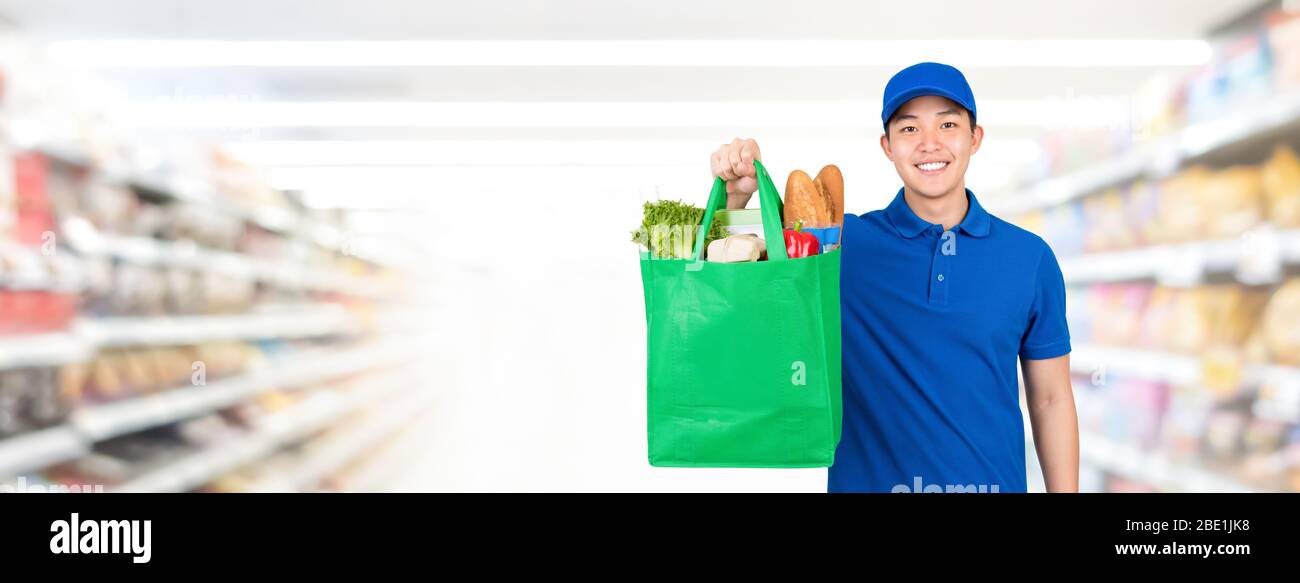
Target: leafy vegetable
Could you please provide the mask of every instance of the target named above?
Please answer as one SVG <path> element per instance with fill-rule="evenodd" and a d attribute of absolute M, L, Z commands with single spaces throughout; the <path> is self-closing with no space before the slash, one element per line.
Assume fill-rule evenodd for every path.
<path fill-rule="evenodd" d="M 644 216 L 641 226 L 632 233 L 632 241 L 650 250 L 652 256 L 656 258 L 691 258 L 695 239 L 704 213 L 704 209 L 679 201 L 663 200 L 644 203 Z M 711 224 L 704 243 L 706 247 L 711 241 L 727 236 L 717 220 Z"/>

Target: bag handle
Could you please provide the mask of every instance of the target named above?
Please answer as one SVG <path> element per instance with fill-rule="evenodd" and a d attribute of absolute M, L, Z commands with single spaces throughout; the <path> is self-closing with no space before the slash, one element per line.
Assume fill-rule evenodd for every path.
<path fill-rule="evenodd" d="M 754 160 L 765 242 L 769 261 L 779 261 L 787 259 L 781 216 L 782 204 L 775 186 L 765 168 L 760 161 Z M 720 177 L 716 177 L 696 238 L 692 259 L 697 262 L 701 260 L 705 239 L 714 217 L 715 211 L 724 204 L 726 196 L 725 181 Z"/>

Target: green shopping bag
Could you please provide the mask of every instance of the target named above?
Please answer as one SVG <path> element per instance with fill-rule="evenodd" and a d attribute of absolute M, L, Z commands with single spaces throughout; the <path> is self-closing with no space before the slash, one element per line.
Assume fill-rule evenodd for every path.
<path fill-rule="evenodd" d="M 839 280 L 840 249 L 810 257 L 789 259 L 784 247 L 779 196 L 764 166 L 755 160 L 768 261 L 745 263 L 709 263 L 702 260 L 705 235 L 717 209 L 725 202 L 725 182 L 716 178 L 690 259 L 657 259 L 643 254 L 641 265 L 647 320 L 647 383 L 649 460 L 652 466 L 790 468 L 831 466 L 841 431 L 841 354 Z"/>

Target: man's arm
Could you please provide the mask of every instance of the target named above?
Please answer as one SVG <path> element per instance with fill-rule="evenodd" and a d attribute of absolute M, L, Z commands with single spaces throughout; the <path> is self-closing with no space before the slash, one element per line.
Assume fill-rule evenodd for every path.
<path fill-rule="evenodd" d="M 1069 354 L 1059 357 L 1039 360 L 1021 359 L 1033 437 L 1048 492 L 1078 492 L 1079 438 L 1078 425 L 1069 366 Z"/>

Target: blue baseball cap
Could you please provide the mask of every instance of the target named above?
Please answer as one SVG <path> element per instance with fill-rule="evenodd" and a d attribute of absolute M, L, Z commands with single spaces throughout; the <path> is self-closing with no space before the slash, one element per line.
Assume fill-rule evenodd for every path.
<path fill-rule="evenodd" d="M 953 101 L 970 111 L 973 121 L 976 110 L 974 95 L 964 75 L 957 69 L 949 65 L 931 62 L 923 62 L 906 68 L 895 74 L 886 85 L 884 92 L 882 115 L 882 124 L 887 127 L 888 121 L 901 106 L 913 98 L 930 95 L 943 97 Z"/>

